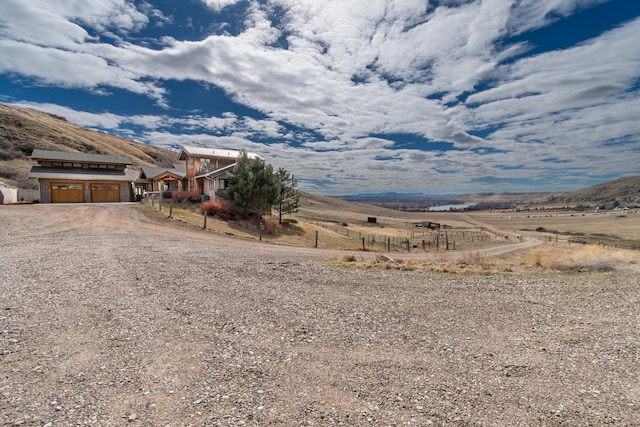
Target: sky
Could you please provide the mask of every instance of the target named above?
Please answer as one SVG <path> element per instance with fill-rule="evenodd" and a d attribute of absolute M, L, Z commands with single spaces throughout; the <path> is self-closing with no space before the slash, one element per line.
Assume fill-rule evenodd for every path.
<path fill-rule="evenodd" d="M 233 149 L 258 153 L 276 169 L 283 167 L 297 177 L 299 190 L 326 195 L 397 193 L 447 194 L 575 190 L 640 172 L 640 1 L 631 0 L 24 0 L 0 1 L 0 102 L 57 114 L 76 124 L 177 151 L 183 145 Z"/>

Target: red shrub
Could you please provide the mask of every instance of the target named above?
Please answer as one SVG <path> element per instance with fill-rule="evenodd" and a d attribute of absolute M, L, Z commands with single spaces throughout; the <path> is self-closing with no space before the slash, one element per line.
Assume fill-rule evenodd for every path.
<path fill-rule="evenodd" d="M 200 204 L 200 209 L 203 213 L 206 212 L 210 216 L 217 216 L 221 219 L 226 220 L 230 218 L 231 214 L 231 210 L 229 202 L 225 200 L 220 199 L 218 200 L 214 200 L 206 201 Z"/>
<path fill-rule="evenodd" d="M 183 202 L 190 202 L 195 203 L 200 201 L 201 197 L 199 193 L 192 191 L 185 191 L 179 190 L 177 191 L 173 191 L 172 196 L 173 201 L 178 203 Z"/>

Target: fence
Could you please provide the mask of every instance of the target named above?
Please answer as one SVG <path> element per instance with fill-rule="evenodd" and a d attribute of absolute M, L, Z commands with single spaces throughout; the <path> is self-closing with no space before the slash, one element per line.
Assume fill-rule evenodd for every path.
<path fill-rule="evenodd" d="M 434 250 L 457 250 L 481 246 L 495 237 L 486 231 L 469 230 L 434 230 L 415 232 L 408 232 L 406 236 L 393 236 L 363 233 L 351 229 L 347 226 L 322 223 L 315 223 L 318 226 L 361 243 L 363 250 L 410 251 L 414 249 L 420 249 L 425 251 Z M 316 239 L 316 247 L 318 243 Z"/>

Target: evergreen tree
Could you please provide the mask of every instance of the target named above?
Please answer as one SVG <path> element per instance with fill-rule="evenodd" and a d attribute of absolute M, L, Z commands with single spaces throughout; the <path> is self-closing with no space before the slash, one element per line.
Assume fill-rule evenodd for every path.
<path fill-rule="evenodd" d="M 274 174 L 272 165 L 266 164 L 264 160 L 259 158 L 250 159 L 246 151 L 242 150 L 240 154 L 233 170 L 230 174 L 230 179 L 228 193 L 230 198 L 234 204 L 248 212 L 255 213 L 261 216 L 270 213 L 273 206 L 277 202 L 279 195 L 279 182 L 277 176 Z"/>
<path fill-rule="evenodd" d="M 282 215 L 285 214 L 294 213 L 298 211 L 301 194 L 295 187 L 297 186 L 297 181 L 294 175 L 289 173 L 285 168 L 279 168 L 277 175 L 279 183 L 279 196 L 277 202 L 277 207 L 279 215 L 279 223 L 282 224 Z"/>

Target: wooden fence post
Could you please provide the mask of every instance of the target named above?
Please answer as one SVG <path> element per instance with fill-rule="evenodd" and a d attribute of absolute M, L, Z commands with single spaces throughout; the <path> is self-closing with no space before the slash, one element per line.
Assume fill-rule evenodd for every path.
<path fill-rule="evenodd" d="M 315 236 L 315 242 L 314 247 L 317 248 L 318 246 L 318 232 L 316 229 Z"/>
<path fill-rule="evenodd" d="M 362 237 L 362 249 L 363 251 L 367 250 L 365 248 L 365 237 Z"/>
<path fill-rule="evenodd" d="M 206 229 L 207 225 L 207 211 L 204 211 L 204 220 L 203 227 L 201 228 Z"/>
<path fill-rule="evenodd" d="M 172 212 L 173 202 L 170 202 L 169 205 L 169 218 L 172 218 Z"/>

